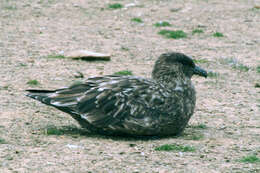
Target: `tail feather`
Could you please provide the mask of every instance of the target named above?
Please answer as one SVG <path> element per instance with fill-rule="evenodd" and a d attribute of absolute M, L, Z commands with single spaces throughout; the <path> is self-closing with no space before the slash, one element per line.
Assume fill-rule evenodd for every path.
<path fill-rule="evenodd" d="M 69 89 L 65 88 L 64 89 L 52 90 L 25 90 L 29 93 L 26 96 L 30 97 L 43 103 L 49 105 L 56 107 L 68 107 L 75 106 L 77 103 L 77 98 L 81 96 L 84 91 L 81 89 L 75 89 L 75 91 L 70 91 Z"/>
<path fill-rule="evenodd" d="M 54 107 L 60 110 L 69 114 L 83 127 L 93 132 L 105 133 L 103 131 L 94 126 L 85 119 L 81 117 L 81 115 L 74 110 L 74 108 L 77 104 L 77 98 L 81 96 L 88 88 L 85 88 L 81 86 L 77 86 L 72 88 L 74 89 L 72 90 L 68 89 L 48 90 L 26 90 L 28 93 L 25 95 L 27 96 L 43 103 Z"/>
<path fill-rule="evenodd" d="M 41 102 L 46 104 L 50 104 L 50 101 L 49 96 L 53 94 L 54 92 L 55 94 L 55 91 L 47 90 L 25 90 L 29 93 L 26 94 L 26 96 L 33 98 L 33 99 L 41 101 Z"/>

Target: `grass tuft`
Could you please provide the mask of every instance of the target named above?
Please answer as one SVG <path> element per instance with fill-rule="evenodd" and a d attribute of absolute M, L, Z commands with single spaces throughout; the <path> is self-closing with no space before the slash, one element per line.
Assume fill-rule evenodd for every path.
<path fill-rule="evenodd" d="M 170 12 L 177 12 L 181 10 L 181 8 L 174 8 L 170 9 Z"/>
<path fill-rule="evenodd" d="M 132 18 L 131 21 L 138 23 L 143 23 L 143 20 L 140 18 L 134 17 L 136 18 Z"/>
<path fill-rule="evenodd" d="M 118 9 L 123 8 L 123 5 L 119 3 L 112 3 L 114 4 L 110 4 L 109 3 L 108 8 L 113 9 Z"/>
<path fill-rule="evenodd" d="M 204 124 L 199 124 L 197 125 L 192 125 L 189 127 L 196 129 L 207 129 L 207 126 Z"/>
<path fill-rule="evenodd" d="M 217 32 L 216 32 L 212 35 L 215 37 L 224 37 L 223 33 Z"/>
<path fill-rule="evenodd" d="M 133 143 L 131 143 L 130 142 L 129 147 L 135 147 L 137 145 Z"/>
<path fill-rule="evenodd" d="M 22 63 L 17 64 L 21 67 L 26 67 L 28 65 L 24 63 Z"/>
<path fill-rule="evenodd" d="M 63 55 L 55 54 L 53 55 L 48 55 L 47 58 L 60 59 L 62 59 L 66 57 Z"/>
<path fill-rule="evenodd" d="M 122 45 L 120 49 L 123 51 L 128 51 L 131 50 L 127 47 L 123 46 Z"/>
<path fill-rule="evenodd" d="M 187 35 L 184 31 L 180 30 L 173 31 L 171 30 L 162 30 L 157 33 L 164 36 L 167 38 L 171 38 L 175 39 L 186 38 L 187 36 Z"/>
<path fill-rule="evenodd" d="M 185 136 L 184 135 L 184 139 L 189 140 L 200 140 L 204 138 L 204 135 L 203 134 L 199 134 L 193 133 L 193 134 Z"/>
<path fill-rule="evenodd" d="M 5 90 L 9 90 L 7 89 L 11 86 L 8 85 L 3 86 L 1 87 L 0 85 L 0 90 L 2 89 Z"/>
<path fill-rule="evenodd" d="M 194 152 L 196 149 L 194 147 L 190 146 L 184 146 L 176 144 L 164 144 L 166 145 L 162 145 L 160 146 L 155 148 L 155 151 L 173 151 L 188 152 Z"/>
<path fill-rule="evenodd" d="M 194 59 L 192 60 L 196 63 L 207 63 L 210 62 L 206 59 Z"/>
<path fill-rule="evenodd" d="M 7 142 L 2 138 L 0 138 L 0 144 L 7 144 Z"/>
<path fill-rule="evenodd" d="M 201 29 L 194 29 L 192 32 L 193 36 L 195 34 L 200 34 L 205 32 Z"/>
<path fill-rule="evenodd" d="M 260 65 L 258 65 L 256 69 L 257 73 L 260 73 Z"/>
<path fill-rule="evenodd" d="M 45 134 L 48 135 L 63 135 L 64 133 L 65 132 L 61 130 L 56 128 L 57 127 L 47 127 L 46 131 L 45 129 Z"/>
<path fill-rule="evenodd" d="M 129 75 L 133 75 L 132 72 L 133 71 L 123 70 L 121 71 L 115 72 L 114 75 L 123 75 L 121 76 Z"/>
<path fill-rule="evenodd" d="M 155 27 L 164 27 L 171 26 L 171 24 L 169 22 L 165 21 L 160 21 L 154 24 Z"/>
<path fill-rule="evenodd" d="M 4 9 L 9 10 L 17 10 L 17 7 L 16 6 L 8 5 L 9 6 L 5 6 Z"/>
<path fill-rule="evenodd" d="M 239 160 L 240 162 L 249 163 L 260 163 L 260 158 L 255 155 L 247 155 L 249 156 L 244 156 L 243 158 Z"/>
<path fill-rule="evenodd" d="M 237 60 L 238 59 L 232 58 L 227 58 L 222 60 L 221 59 L 222 63 L 230 65 L 232 68 L 238 70 L 246 72 L 249 71 L 249 67 L 245 65 L 244 65 Z"/>
<path fill-rule="evenodd" d="M 36 80 L 30 80 L 26 83 L 29 85 L 39 85 L 40 83 Z"/>
<path fill-rule="evenodd" d="M 80 136 L 78 135 L 84 135 L 88 134 L 88 131 L 87 131 L 83 129 L 78 128 L 75 126 L 63 126 L 58 128 L 54 126 L 51 125 L 45 128 L 47 129 L 44 130 L 44 134 L 49 135 L 54 135 L 58 136 L 63 135 L 70 135 L 76 138 Z"/>
<path fill-rule="evenodd" d="M 241 64 L 239 64 L 235 66 L 232 67 L 235 69 L 246 72 L 249 71 L 249 67 L 245 65 Z"/>
<path fill-rule="evenodd" d="M 219 77 L 219 73 L 210 71 L 206 74 L 208 74 L 208 77 L 213 78 L 215 78 Z"/>

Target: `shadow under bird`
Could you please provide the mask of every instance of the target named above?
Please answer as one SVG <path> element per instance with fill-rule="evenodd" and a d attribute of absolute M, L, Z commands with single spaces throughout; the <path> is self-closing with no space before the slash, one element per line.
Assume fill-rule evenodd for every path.
<path fill-rule="evenodd" d="M 73 85 L 69 87 L 55 90 L 28 90 L 27 96 L 40 101 L 45 104 L 52 106 L 62 111 L 70 114 L 82 127 L 87 129 L 92 132 L 111 135 L 132 135 L 137 136 L 154 135 L 158 136 L 171 135 L 178 135 L 183 131 L 194 111 L 196 99 L 195 89 L 191 81 L 192 75 L 197 75 L 207 77 L 207 72 L 201 68 L 195 65 L 194 61 L 189 57 L 181 53 L 171 52 L 162 54 L 155 63 L 152 73 L 152 78 L 150 79 L 132 76 L 126 76 L 110 75 L 99 77 L 88 78 L 84 83 Z"/>

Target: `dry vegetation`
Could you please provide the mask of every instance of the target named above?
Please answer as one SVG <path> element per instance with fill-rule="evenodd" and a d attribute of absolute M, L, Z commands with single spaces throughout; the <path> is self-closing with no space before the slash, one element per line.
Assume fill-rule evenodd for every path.
<path fill-rule="evenodd" d="M 21 0 L 17 1 L 1 0 L 0 5 L 0 153 L 0 172 L 54 172 L 84 173 L 89 172 L 157 172 L 161 173 L 172 172 L 184 173 L 189 172 L 237 172 L 260 173 L 260 69 L 260 17 L 259 0 L 252 1 L 240 0 L 145 0 L 141 1 L 117 0 L 94 1 L 90 0 Z M 80 128 L 72 118 L 50 107 L 43 105 L 25 97 L 25 89 L 32 88 L 43 88 L 53 89 L 68 85 L 79 80 L 76 75 L 87 77 L 114 73 L 120 71 L 127 71 L 137 75 L 149 77 L 151 72 L 152 66 L 157 56 L 170 50 L 177 51 L 193 56 L 202 67 L 210 71 L 210 76 L 207 80 L 194 77 L 193 81 L 197 90 L 197 106 L 196 111 L 183 135 L 179 137 L 138 139 L 123 137 L 111 137 L 89 134 Z M 85 49 L 105 53 L 113 54 L 111 61 L 87 61 L 67 59 L 61 56 L 63 52 L 77 49 Z M 181 31 L 187 35 L 178 39 L 158 34 L 163 31 Z"/>

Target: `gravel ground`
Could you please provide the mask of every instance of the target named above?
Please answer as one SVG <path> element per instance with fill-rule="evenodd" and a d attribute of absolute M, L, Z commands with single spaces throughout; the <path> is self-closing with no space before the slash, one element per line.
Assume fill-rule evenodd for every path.
<path fill-rule="evenodd" d="M 22 0 L 18 1 L 0 0 L 0 7 L 0 154 L 0 172 L 74 173 L 97 172 L 132 172 L 149 173 L 153 172 L 166 173 L 171 172 L 184 173 L 189 172 L 199 173 L 232 172 L 240 173 L 245 172 L 256 173 L 260 172 L 260 145 L 260 88 L 256 86 L 260 83 L 260 0 L 230 0 L 147 0 L 140 1 L 120 0 L 106 0 L 97 2 L 89 0 L 34 0 Z M 199 65 L 211 72 L 211 76 L 206 79 L 194 77 L 193 81 L 197 91 L 197 104 L 195 113 L 183 135 L 177 137 L 138 139 L 123 137 L 111 137 L 85 133 L 70 116 L 25 97 L 25 89 L 32 88 L 54 89 L 69 85 L 74 81 L 79 80 L 74 76 L 79 71 L 86 77 L 113 73 L 122 70 L 130 70 L 136 75 L 149 77 L 156 57 L 167 51 L 179 51 L 198 59 Z M 74 60 L 63 58 L 50 58 L 50 56 L 77 49 L 83 49 L 112 54 L 112 61 L 90 61 Z M 194 147 L 195 151 L 191 152 L 175 151 L 156 151 L 155 148 L 165 144 L 175 144 Z M 168 39 L 158 34 L 161 29 L 176 30 L 181 30 L 187 33 L 187 38 L 177 39 Z M 171 25 L 166 27 L 155 27 L 154 23 L 167 20 Z M 251 163 L 241 161 L 242 157 L 253 156 L 257 159 Z M 124 7 L 119 9 L 109 9 L 108 4 L 119 3 Z M 224 37 L 213 37 L 214 32 L 221 32 Z M 36 80 L 40 83 L 36 85 L 27 84 L 31 80 Z M 202 29 L 203 33 L 191 34 L 196 29 Z M 140 18 L 143 22 L 134 22 L 131 18 Z M 56 134 L 50 135 L 53 129 Z"/>

